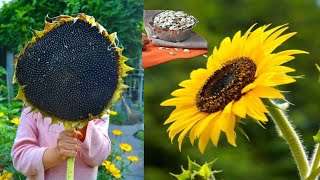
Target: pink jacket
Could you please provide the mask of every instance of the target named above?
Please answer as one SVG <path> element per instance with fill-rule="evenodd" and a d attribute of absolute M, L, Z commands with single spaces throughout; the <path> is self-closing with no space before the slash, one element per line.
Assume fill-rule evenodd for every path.
<path fill-rule="evenodd" d="M 41 114 L 30 112 L 31 108 L 29 107 L 23 110 L 18 128 L 16 138 L 11 153 L 13 160 L 13 164 L 16 169 L 24 174 L 30 180 L 34 179 L 39 180 L 44 180 L 42 179 L 50 180 L 65 179 L 66 173 L 66 162 L 61 163 L 54 167 L 44 170 L 42 158 L 46 148 L 56 146 L 57 137 L 64 128 L 63 124 L 57 124 L 49 126 L 51 122 L 51 118 L 45 118 L 43 119 Z M 92 180 L 97 179 L 97 173 L 98 167 L 108 156 L 111 150 L 110 141 L 108 136 L 109 116 L 107 116 L 101 120 L 94 120 L 89 122 L 88 125 L 86 135 L 84 142 L 79 141 L 79 150 L 75 162 L 75 170 L 74 174 L 75 180 Z"/>

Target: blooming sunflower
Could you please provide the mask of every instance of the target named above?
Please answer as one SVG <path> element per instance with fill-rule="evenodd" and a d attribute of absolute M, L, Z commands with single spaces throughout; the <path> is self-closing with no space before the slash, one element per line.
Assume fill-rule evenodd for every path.
<path fill-rule="evenodd" d="M 268 111 L 260 98 L 268 98 L 285 99 L 283 95 L 274 86 L 295 82 L 295 78 L 285 73 L 296 71 L 294 69 L 281 65 L 294 59 L 292 55 L 297 54 L 308 53 L 300 50 L 287 50 L 275 53 L 273 51 L 284 42 L 297 33 L 293 32 L 284 35 L 283 32 L 289 28 L 285 25 L 278 26 L 266 31 L 270 24 L 258 28 L 252 32 L 254 25 L 249 28 L 243 36 L 239 30 L 230 40 L 229 36 L 222 41 L 219 48 L 214 48 L 213 53 L 208 59 L 206 69 L 202 68 L 192 71 L 189 79 L 184 81 L 179 84 L 182 88 L 174 91 L 171 95 L 175 97 L 160 104 L 163 106 L 176 106 L 176 107 L 164 124 L 172 123 L 168 129 L 171 140 L 180 133 L 178 140 L 180 152 L 183 139 L 190 130 L 189 136 L 191 144 L 194 144 L 195 139 L 199 139 L 198 146 L 201 153 L 203 153 L 210 139 L 215 146 L 217 146 L 221 131 L 225 133 L 228 141 L 231 145 L 236 146 L 236 134 L 234 130 L 237 123 L 243 118 L 249 116 L 256 120 L 264 123 L 268 121 L 266 114 Z"/>

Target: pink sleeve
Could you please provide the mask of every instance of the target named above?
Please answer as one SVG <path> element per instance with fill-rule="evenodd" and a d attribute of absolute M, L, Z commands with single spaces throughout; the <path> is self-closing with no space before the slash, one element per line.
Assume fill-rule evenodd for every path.
<path fill-rule="evenodd" d="M 98 120 L 94 120 L 89 122 L 87 127 L 86 136 L 84 142 L 79 144 L 79 154 L 83 161 L 87 164 L 91 166 L 98 166 L 102 164 L 105 159 L 109 156 L 111 147 L 110 141 L 108 135 L 109 120 L 109 116 L 105 116 L 107 117 Z"/>
<path fill-rule="evenodd" d="M 11 151 L 11 155 L 13 160 L 13 166 L 19 171 L 31 179 L 44 179 L 44 168 L 42 158 L 46 147 L 39 147 L 38 140 L 39 134 L 36 125 L 36 114 L 30 112 L 31 108 L 29 107 L 22 111 L 21 117 L 13 147 Z"/>

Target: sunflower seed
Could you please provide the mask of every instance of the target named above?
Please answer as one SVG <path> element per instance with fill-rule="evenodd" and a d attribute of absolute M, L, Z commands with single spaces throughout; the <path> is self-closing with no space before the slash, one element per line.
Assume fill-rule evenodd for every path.
<path fill-rule="evenodd" d="M 164 49 L 169 50 L 171 48 L 166 48 Z"/>
<path fill-rule="evenodd" d="M 171 30 L 181 30 L 186 29 L 192 27 L 196 24 L 197 21 L 193 16 L 189 15 L 182 11 L 177 11 L 167 10 L 160 13 L 155 16 L 153 21 L 154 25 L 155 25 L 161 28 L 165 28 Z"/>
<path fill-rule="evenodd" d="M 183 52 L 185 53 L 189 53 L 191 51 L 188 49 L 184 49 Z"/>
<path fill-rule="evenodd" d="M 163 50 L 165 48 L 163 47 L 159 47 L 159 50 Z"/>
<path fill-rule="evenodd" d="M 179 48 L 175 48 L 175 49 L 178 53 L 180 50 Z"/>
<path fill-rule="evenodd" d="M 152 35 L 152 38 L 157 39 L 159 37 L 156 35 Z"/>
<path fill-rule="evenodd" d="M 175 53 L 171 51 L 168 53 L 171 55 L 175 55 Z"/>
<path fill-rule="evenodd" d="M 207 58 L 208 57 L 207 54 L 203 54 L 203 57 Z"/>

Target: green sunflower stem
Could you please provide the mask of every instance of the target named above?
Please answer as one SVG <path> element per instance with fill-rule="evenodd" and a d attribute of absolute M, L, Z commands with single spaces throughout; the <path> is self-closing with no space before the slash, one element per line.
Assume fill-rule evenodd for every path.
<path fill-rule="evenodd" d="M 75 157 L 69 157 L 67 160 L 67 169 L 66 176 L 66 180 L 74 180 L 74 169 Z"/>
<path fill-rule="evenodd" d="M 315 148 L 313 159 L 313 161 L 311 165 L 311 170 L 309 176 L 305 179 L 308 180 L 312 180 L 317 178 L 320 174 L 320 147 L 319 143 L 318 143 Z"/>
<path fill-rule="evenodd" d="M 291 150 L 297 165 L 301 178 L 301 179 L 305 179 L 307 177 L 309 168 L 306 153 L 304 149 L 301 141 L 297 133 L 294 129 L 286 116 L 283 111 L 279 108 L 277 104 L 273 102 L 269 99 L 265 99 L 264 101 L 267 106 L 269 107 L 268 109 L 271 116 L 273 120 L 276 124 L 279 130 L 281 135 L 287 142 Z"/>
<path fill-rule="evenodd" d="M 74 180 L 74 171 L 75 157 L 69 157 L 67 160 L 67 167 L 66 176 L 66 180 Z M 64 122 L 64 128 L 67 130 L 74 130 L 75 128 L 73 127 L 71 122 Z"/>
<path fill-rule="evenodd" d="M 304 180 L 315 180 L 318 176 L 319 178 L 320 172 L 320 167 L 318 167 L 318 168 L 311 172 L 311 174 Z"/>

